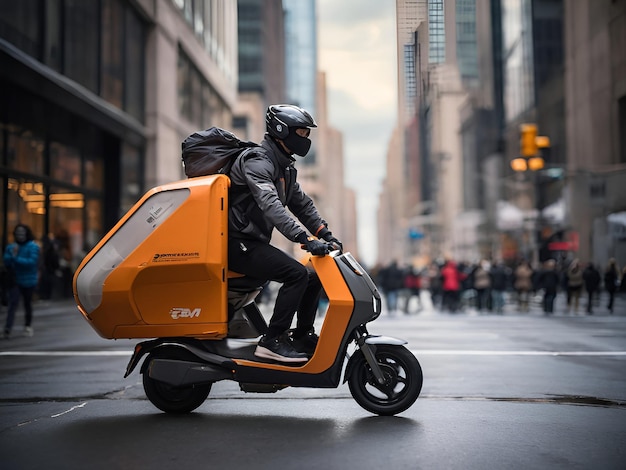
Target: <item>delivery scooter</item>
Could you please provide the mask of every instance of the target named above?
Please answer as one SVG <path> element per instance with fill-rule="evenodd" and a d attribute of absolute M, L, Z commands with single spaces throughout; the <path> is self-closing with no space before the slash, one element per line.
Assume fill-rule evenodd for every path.
<path fill-rule="evenodd" d="M 208 397 L 213 383 L 223 380 L 236 381 L 244 392 L 270 393 L 289 387 L 335 388 L 346 381 L 354 399 L 364 409 L 377 415 L 394 415 L 409 409 L 421 392 L 423 376 L 420 364 L 401 339 L 369 334 L 366 325 L 381 314 L 381 296 L 371 278 L 351 254 L 335 250 L 324 256 L 306 256 L 303 262 L 317 273 L 329 302 L 314 353 L 306 363 L 287 364 L 255 357 L 254 350 L 267 325 L 254 300 L 261 288 L 256 280 L 229 273 L 227 267 L 227 223 L 229 178 L 223 175 L 212 175 L 163 185 L 147 192 L 84 259 L 74 275 L 74 294 L 79 310 L 99 335 L 107 339 L 142 338 L 149 340 L 137 343 L 124 377 L 129 376 L 145 356 L 140 369 L 146 396 L 158 409 L 170 413 L 188 413 L 200 406 Z"/>

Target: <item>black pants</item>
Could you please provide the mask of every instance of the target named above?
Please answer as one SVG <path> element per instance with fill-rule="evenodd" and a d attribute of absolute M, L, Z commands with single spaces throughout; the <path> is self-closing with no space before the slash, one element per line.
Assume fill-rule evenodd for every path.
<path fill-rule="evenodd" d="M 272 317 L 269 324 L 267 336 L 273 338 L 278 336 L 290 328 L 294 316 L 297 310 L 297 319 L 296 328 L 303 333 L 313 327 L 321 290 L 321 284 L 316 274 L 284 252 L 269 244 L 254 240 L 231 238 L 229 242 L 228 262 L 230 270 L 262 281 L 274 281 L 282 283 L 277 296 Z"/>
<path fill-rule="evenodd" d="M 613 311 L 613 307 L 615 295 L 615 289 L 607 289 L 608 295 L 609 295 L 609 299 L 607 307 L 610 312 L 612 313 Z"/>
<path fill-rule="evenodd" d="M 5 332 L 9 333 L 12 329 L 14 322 L 17 309 L 19 305 L 20 298 L 23 300 L 25 313 L 25 326 L 31 326 L 33 316 L 32 299 L 35 287 L 26 287 L 15 285 L 9 290 L 8 297 L 8 304 L 7 317 L 5 325 Z"/>

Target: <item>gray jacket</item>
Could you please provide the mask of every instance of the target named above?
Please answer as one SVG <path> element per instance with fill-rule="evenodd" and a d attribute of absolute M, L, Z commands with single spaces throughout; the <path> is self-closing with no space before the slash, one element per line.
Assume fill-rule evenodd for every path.
<path fill-rule="evenodd" d="M 236 160 L 229 174 L 231 180 L 229 218 L 229 237 L 253 238 L 269 243 L 274 227 L 290 240 L 296 242 L 306 231 L 288 212 L 286 208 L 314 235 L 327 225 L 320 216 L 311 198 L 303 192 L 297 180 L 297 171 L 294 165 L 294 159 L 283 152 L 267 133 L 260 146 L 243 155 Z"/>

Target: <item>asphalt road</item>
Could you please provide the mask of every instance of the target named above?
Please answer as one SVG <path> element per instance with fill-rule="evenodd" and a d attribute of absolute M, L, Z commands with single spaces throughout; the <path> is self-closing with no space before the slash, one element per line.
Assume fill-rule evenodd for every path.
<path fill-rule="evenodd" d="M 234 382 L 216 383 L 207 401 L 191 415 L 171 416 L 158 411 L 145 397 L 138 372 L 124 380 L 123 372 L 135 342 L 99 339 L 70 303 L 37 304 L 34 338 L 19 337 L 0 342 L 0 469 L 72 469 L 183 468 L 274 469 L 278 468 L 325 469 L 366 468 L 431 469 L 626 469 L 626 311 L 620 306 L 614 315 L 568 315 L 558 309 L 556 315 L 547 318 L 536 308 L 529 314 L 519 314 L 510 308 L 505 315 L 481 315 L 473 311 L 452 315 L 429 310 L 414 315 L 384 314 L 369 327 L 371 332 L 404 338 L 421 363 L 425 380 L 420 399 L 408 410 L 396 417 L 377 417 L 360 408 L 352 398 L 346 385 L 329 390 L 291 388 L 272 394 L 243 394 Z"/>

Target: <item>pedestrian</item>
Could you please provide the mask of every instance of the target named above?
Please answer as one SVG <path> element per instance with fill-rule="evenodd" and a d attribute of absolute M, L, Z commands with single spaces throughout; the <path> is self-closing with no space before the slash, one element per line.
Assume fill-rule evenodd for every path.
<path fill-rule="evenodd" d="M 530 295 L 533 290 L 533 282 L 534 272 L 529 262 L 524 260 L 517 266 L 514 272 L 514 277 L 513 286 L 517 296 L 518 311 L 523 312 L 529 312 L 529 301 Z"/>
<path fill-rule="evenodd" d="M 23 302 L 25 313 L 25 321 L 24 336 L 33 336 L 32 322 L 33 318 L 32 298 L 38 283 L 38 277 L 40 250 L 39 245 L 35 242 L 32 231 L 28 225 L 18 224 L 13 231 L 14 241 L 6 247 L 3 258 L 4 264 L 11 279 L 11 286 L 8 291 L 8 300 L 7 317 L 3 337 L 6 339 L 10 338 L 15 318 L 16 311 L 19 305 L 20 296 Z"/>
<path fill-rule="evenodd" d="M 398 308 L 398 296 L 404 285 L 404 275 L 402 270 L 399 266 L 397 260 L 394 260 L 388 265 L 380 270 L 379 276 L 381 289 L 382 289 L 385 296 L 386 303 L 389 314 L 394 314 Z"/>
<path fill-rule="evenodd" d="M 426 274 L 428 281 L 429 289 L 432 303 L 434 307 L 441 306 L 442 298 L 442 281 L 440 268 L 437 262 L 432 262 L 428 267 Z"/>
<path fill-rule="evenodd" d="M 505 298 L 505 292 L 509 286 L 510 273 L 510 269 L 505 266 L 500 260 L 492 266 L 490 273 L 491 283 L 492 305 L 493 309 L 496 313 L 501 314 L 504 312 Z"/>
<path fill-rule="evenodd" d="M 409 266 L 405 273 L 403 282 L 405 290 L 405 314 L 410 314 L 409 305 L 412 298 L 416 296 L 417 302 L 417 311 L 419 312 L 422 307 L 420 299 L 421 285 L 421 277 L 419 271 L 414 266 Z"/>
<path fill-rule="evenodd" d="M 473 288 L 476 292 L 476 305 L 479 312 L 488 309 L 488 298 L 490 294 L 491 285 L 490 268 L 490 263 L 486 260 L 481 260 L 479 264 L 475 268 L 471 274 Z"/>
<path fill-rule="evenodd" d="M 544 291 L 543 300 L 543 312 L 548 315 L 554 313 L 554 303 L 558 289 L 559 283 L 559 274 L 556 270 L 556 261 L 553 259 L 549 259 L 544 263 L 544 267 L 540 273 L 537 280 L 538 287 Z"/>
<path fill-rule="evenodd" d="M 615 294 L 619 286 L 620 282 L 620 273 L 615 258 L 610 258 L 604 273 L 604 286 L 609 296 L 607 308 L 612 315 L 613 310 Z"/>
<path fill-rule="evenodd" d="M 313 326 L 321 292 L 321 284 L 317 275 L 288 254 L 270 244 L 272 233 L 275 228 L 290 241 L 299 243 L 313 255 L 325 255 L 329 248 L 320 238 L 341 248 L 341 243 L 335 238 L 318 212 L 312 200 L 301 188 L 298 182 L 294 154 L 303 157 L 310 151 L 310 131 L 318 125 L 305 109 L 290 105 L 270 105 L 266 112 L 266 133 L 260 146 L 238 157 L 230 171 L 232 204 L 229 208 L 228 261 L 230 270 L 261 281 L 275 281 L 282 284 L 278 291 L 268 329 L 259 341 L 254 354 L 258 357 L 291 363 L 305 363 L 316 349 L 318 338 Z M 295 329 L 288 331 L 297 313 L 297 323 Z"/>
<path fill-rule="evenodd" d="M 599 272 L 595 267 L 593 263 L 589 263 L 583 272 L 583 279 L 584 283 L 588 296 L 587 309 L 587 313 L 591 315 L 593 314 L 593 299 L 599 289 L 601 282 L 601 276 Z"/>
<path fill-rule="evenodd" d="M 442 306 L 443 310 L 453 313 L 457 312 L 459 308 L 461 282 L 463 277 L 457 267 L 456 263 L 452 260 L 445 261 L 446 262 L 441 270 L 442 284 Z"/>
<path fill-rule="evenodd" d="M 574 314 L 578 312 L 579 302 L 583 286 L 583 270 L 580 264 L 580 259 L 574 259 L 566 271 L 566 282 L 567 306 L 568 314 L 573 305 Z"/>

